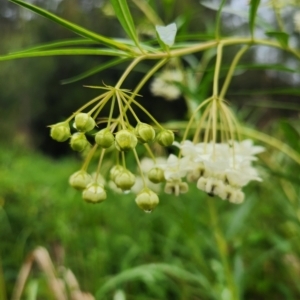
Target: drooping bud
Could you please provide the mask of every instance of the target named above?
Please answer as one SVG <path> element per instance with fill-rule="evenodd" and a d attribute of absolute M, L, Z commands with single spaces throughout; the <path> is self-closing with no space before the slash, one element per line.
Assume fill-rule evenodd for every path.
<path fill-rule="evenodd" d="M 135 148 L 137 144 L 137 138 L 134 133 L 128 130 L 120 130 L 120 131 L 116 133 L 115 139 L 115 143 L 116 147 L 119 151 L 126 151 Z"/>
<path fill-rule="evenodd" d="M 69 124 L 68 122 L 61 122 L 50 126 L 51 128 L 50 135 L 52 138 L 53 139 L 59 142 L 63 142 L 65 141 L 71 136 Z"/>
<path fill-rule="evenodd" d="M 100 130 L 95 136 L 95 141 L 100 147 L 104 148 L 108 148 L 112 146 L 114 142 L 114 137 L 110 130 L 107 128 Z"/>
<path fill-rule="evenodd" d="M 85 188 L 82 194 L 83 199 L 88 202 L 95 203 L 103 202 L 106 198 L 106 192 L 103 187 L 103 186 L 95 182 L 92 182 Z"/>
<path fill-rule="evenodd" d="M 148 177 L 151 182 L 155 183 L 159 183 L 165 181 L 164 172 L 161 168 L 157 167 L 155 167 L 151 169 L 150 170 L 148 173 Z"/>
<path fill-rule="evenodd" d="M 161 145 L 165 147 L 170 146 L 173 144 L 174 140 L 174 133 L 170 130 L 161 130 L 157 135 L 157 142 Z"/>
<path fill-rule="evenodd" d="M 74 133 L 71 138 L 70 144 L 72 149 L 75 151 L 81 152 L 81 151 L 85 150 L 86 147 L 88 147 L 89 143 L 84 133 Z"/>
<path fill-rule="evenodd" d="M 135 200 L 137 205 L 143 210 L 148 213 L 152 211 L 157 205 L 159 203 L 159 199 L 156 193 L 155 193 L 151 190 L 148 188 L 144 188 L 137 196 Z"/>
<path fill-rule="evenodd" d="M 77 130 L 80 131 L 84 132 L 91 131 L 95 126 L 95 122 L 94 120 L 89 114 L 85 113 L 78 113 L 75 117 L 75 125 Z"/>
<path fill-rule="evenodd" d="M 86 171 L 82 170 L 80 170 L 71 175 L 69 179 L 69 183 L 73 188 L 81 190 L 86 188 L 88 184 L 92 181 L 92 177 Z"/>
<path fill-rule="evenodd" d="M 150 125 L 145 123 L 138 123 L 135 129 L 135 132 L 138 139 L 141 143 L 145 143 L 152 142 L 155 138 L 155 132 L 154 128 Z"/>
<path fill-rule="evenodd" d="M 116 165 L 112 167 L 110 171 L 110 179 L 114 181 L 117 175 L 124 170 L 125 170 L 124 167 L 123 167 L 120 165 Z"/>
<path fill-rule="evenodd" d="M 136 180 L 134 174 L 132 174 L 129 170 L 125 169 L 124 169 L 117 173 L 117 174 L 114 179 L 115 184 L 124 191 L 126 191 L 130 190 L 133 185 L 134 185 Z"/>

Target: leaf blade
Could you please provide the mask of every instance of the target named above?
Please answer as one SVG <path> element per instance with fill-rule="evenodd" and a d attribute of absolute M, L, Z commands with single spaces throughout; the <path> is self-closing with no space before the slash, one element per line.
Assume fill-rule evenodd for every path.
<path fill-rule="evenodd" d="M 249 27 L 251 36 L 253 37 L 254 33 L 254 28 L 257 11 L 260 3 L 260 0 L 252 0 L 250 1 L 249 18 Z"/>
<path fill-rule="evenodd" d="M 54 22 L 59 24 L 64 27 L 74 32 L 79 35 L 106 45 L 126 51 L 130 51 L 132 50 L 128 47 L 120 43 L 118 43 L 113 40 L 86 29 L 78 25 L 63 19 L 39 7 L 25 2 L 20 0 L 9 0 L 12 2 L 30 10 Z"/>
<path fill-rule="evenodd" d="M 50 50 L 31 52 L 24 52 L 0 56 L 0 61 L 6 61 L 14 59 L 26 58 L 37 57 L 54 56 L 75 55 L 95 55 L 116 56 L 121 56 L 128 57 L 126 53 L 111 49 L 104 49 L 106 50 L 98 49 L 83 49 L 79 48 L 73 49 L 69 48 L 71 49 L 60 49 Z"/>
<path fill-rule="evenodd" d="M 119 21 L 129 37 L 133 40 L 137 47 L 140 47 L 136 32 L 134 23 L 129 9 L 126 0 L 111 0 L 114 10 Z"/>
<path fill-rule="evenodd" d="M 127 58 L 116 58 L 118 59 L 114 59 L 106 63 L 91 69 L 78 75 L 72 77 L 67 79 L 62 80 L 61 83 L 62 84 L 64 85 L 65 84 L 73 83 L 86 78 L 104 70 L 110 67 L 114 66 L 127 60 Z"/>

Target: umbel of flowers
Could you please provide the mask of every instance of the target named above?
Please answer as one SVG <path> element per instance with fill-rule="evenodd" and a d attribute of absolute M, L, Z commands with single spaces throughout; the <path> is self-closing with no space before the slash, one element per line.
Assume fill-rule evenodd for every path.
<path fill-rule="evenodd" d="M 69 140 L 71 148 L 75 151 L 86 153 L 86 157 L 81 169 L 70 176 L 69 181 L 70 185 L 76 189 L 82 191 L 82 196 L 85 201 L 92 203 L 100 203 L 107 199 L 106 185 L 118 192 L 127 193 L 131 191 L 136 193 L 136 204 L 146 212 L 151 212 L 159 202 L 158 193 L 161 183 L 165 183 L 164 192 L 170 194 L 179 195 L 188 191 L 189 184 L 196 183 L 197 188 L 211 196 L 216 196 L 233 203 L 241 203 L 244 199 L 243 187 L 253 180 L 261 180 L 252 164 L 256 159 L 255 155 L 265 150 L 260 146 L 254 146 L 251 140 L 237 141 L 238 125 L 232 113 L 229 109 L 225 101 L 217 97 L 212 97 L 202 102 L 191 117 L 183 135 L 183 139 L 180 143 L 175 141 L 173 131 L 162 127 L 149 112 L 144 109 L 132 96 L 130 92 L 112 87 L 103 87 L 107 91 L 86 104 L 67 120 L 51 126 L 51 137 L 60 142 Z M 170 154 L 167 159 L 156 158 L 151 149 L 152 143 L 157 143 L 164 147 L 175 146 L 179 151 L 178 155 Z M 112 165 L 105 179 L 105 175 L 101 168 L 105 152 L 116 152 L 116 163 Z M 126 166 L 126 154 L 129 150 L 133 152 L 140 174 L 133 174 Z M 144 112 L 153 122 L 154 126 L 140 121 L 134 109 L 134 105 Z M 93 176 L 87 171 L 92 158 L 100 151 L 98 166 Z M 110 103 L 110 113 L 107 119 L 98 120 L 97 116 L 107 103 Z M 145 147 L 151 158 L 140 160 L 135 147 Z M 128 122 L 128 112 L 135 118 L 136 123 L 134 127 Z M 188 139 L 193 124 L 196 128 L 192 140 Z M 86 113 L 81 111 L 93 104 L 93 108 Z M 119 114 L 117 118 L 112 118 L 116 107 Z M 202 112 L 200 120 L 196 121 L 195 115 Z M 106 124 L 105 128 L 99 129 L 97 123 L 102 124 Z M 69 126 L 72 121 L 74 126 Z"/>

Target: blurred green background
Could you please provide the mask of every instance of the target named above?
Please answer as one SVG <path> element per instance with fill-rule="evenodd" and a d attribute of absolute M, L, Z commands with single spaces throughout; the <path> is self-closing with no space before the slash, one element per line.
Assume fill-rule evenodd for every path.
<path fill-rule="evenodd" d="M 48 125 L 61 121 L 96 94 L 95 90 L 85 89 L 83 85 L 115 84 L 125 67 L 121 65 L 81 81 L 66 85 L 61 85 L 61 80 L 72 77 L 105 62 L 107 58 L 75 56 L 25 59 L 0 63 L 0 195 L 0 299 L 10 299 L 19 270 L 27 256 L 39 245 L 48 250 L 56 268 L 63 265 L 73 271 L 83 291 L 90 292 L 99 299 L 232 299 L 228 295 L 227 261 L 241 299 L 300 299 L 300 166 L 279 150 L 266 145 L 266 151 L 257 164 L 264 181 L 260 183 L 252 183 L 245 188 L 246 202 L 238 206 L 207 196 L 191 185 L 189 193 L 177 197 L 160 194 L 160 204 L 152 214 L 145 214 L 136 207 L 133 195 L 118 195 L 110 192 L 107 201 L 100 205 L 90 205 L 83 202 L 80 195 L 68 185 L 68 177 L 81 166 L 81 158 L 70 151 L 67 143 L 57 143 L 50 139 Z M 279 140 L 281 148 L 288 146 L 300 154 L 299 94 L 299 62 L 289 55 L 273 49 L 257 50 L 255 46 L 243 59 L 227 96 L 240 121 Z M 73 38 L 74 34 L 5 0 L 0 0 L 0 55 L 51 41 Z M 68 0 L 31 1 L 65 18 L 107 36 L 124 37 L 124 33 L 115 17 L 108 1 Z M 166 25 L 175 20 L 180 24 L 179 37 L 191 33 L 213 34 L 215 11 L 200 5 L 198 0 L 174 1 L 150 1 Z M 150 94 L 148 85 L 142 91 L 144 104 L 162 123 L 186 117 L 185 101 L 181 99 L 171 103 Z M 23 299 L 55 299 L 45 283 L 45 274 L 34 267 Z M 224 13 L 222 30 L 225 35 L 248 35 L 246 20 L 234 14 Z M 281 14 L 291 34 L 290 38 L 295 47 L 299 46 L 299 34 L 294 31 L 291 17 L 296 8 L 292 6 L 284 9 Z M 128 1 L 141 34 L 147 38 L 147 29 L 152 27 L 132 1 Z M 199 94 L 204 97 L 210 93 L 214 60 L 208 64 Z M 151 63 L 143 65 L 131 75 L 127 88 L 132 88 Z M 227 253 L 225 261 L 220 257 L 216 241 L 221 233 Z M 262 7 L 262 15 L 274 26 L 275 17 L 269 7 Z M 235 47 L 225 52 L 223 74 L 235 53 Z M 33 297 L 28 287 L 33 281 L 38 283 L 38 295 Z M 226 1 L 236 11 L 246 9 L 237 1 Z M 213 200 L 218 222 L 212 222 L 210 204 Z"/>

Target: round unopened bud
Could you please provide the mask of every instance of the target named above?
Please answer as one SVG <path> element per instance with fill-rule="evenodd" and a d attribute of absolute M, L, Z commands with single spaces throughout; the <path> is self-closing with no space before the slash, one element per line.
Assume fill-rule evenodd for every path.
<path fill-rule="evenodd" d="M 77 130 L 84 132 L 91 131 L 95 126 L 95 122 L 94 120 L 89 114 L 85 113 L 78 113 L 75 117 L 75 125 Z"/>
<path fill-rule="evenodd" d="M 157 167 L 155 167 L 151 169 L 150 170 L 148 173 L 148 177 L 151 182 L 155 183 L 159 183 L 165 181 L 164 172 L 161 168 Z"/>
<path fill-rule="evenodd" d="M 170 146 L 173 144 L 174 140 L 174 133 L 170 130 L 161 130 L 157 135 L 157 142 L 161 145 L 165 147 Z"/>
<path fill-rule="evenodd" d="M 135 177 L 129 170 L 124 169 L 117 173 L 114 179 L 115 184 L 124 191 L 126 191 L 130 190 L 133 185 L 134 185 L 136 180 Z"/>
<path fill-rule="evenodd" d="M 108 148 L 112 146 L 114 142 L 114 137 L 110 130 L 107 128 L 100 130 L 95 136 L 95 141 L 100 147 L 104 148 Z"/>
<path fill-rule="evenodd" d="M 95 182 L 92 182 L 85 188 L 82 194 L 83 199 L 88 202 L 95 203 L 103 202 L 106 198 L 106 193 L 102 185 L 99 184 Z"/>
<path fill-rule="evenodd" d="M 150 125 L 145 123 L 138 123 L 135 129 L 135 132 L 138 139 L 141 143 L 145 143 L 152 142 L 155 138 L 155 132 L 154 128 Z"/>
<path fill-rule="evenodd" d="M 119 151 L 126 151 L 135 148 L 137 144 L 137 138 L 134 133 L 128 130 L 120 130 L 120 131 L 116 133 L 115 139 L 115 143 L 116 147 Z"/>
<path fill-rule="evenodd" d="M 50 135 L 52 138 L 53 139 L 59 142 L 63 142 L 65 141 L 71 136 L 69 124 L 68 122 L 61 122 L 50 126 L 51 128 Z"/>
<path fill-rule="evenodd" d="M 143 210 L 148 213 L 152 211 L 157 205 L 159 203 L 159 199 L 156 193 L 155 193 L 151 190 L 148 188 L 144 188 L 137 196 L 135 200 L 137 205 Z"/>
<path fill-rule="evenodd" d="M 81 190 L 86 188 L 87 185 L 92 181 L 92 177 L 86 171 L 82 170 L 80 170 L 71 175 L 69 179 L 69 183 L 73 188 Z"/>
<path fill-rule="evenodd" d="M 71 138 L 70 144 L 72 149 L 75 151 L 81 152 L 81 151 L 85 150 L 86 147 L 88 147 L 89 143 L 84 133 L 74 133 Z"/>
<path fill-rule="evenodd" d="M 116 165 L 112 167 L 110 171 L 110 179 L 114 181 L 117 175 L 124 170 L 125 170 L 124 167 L 123 167 L 120 165 Z"/>

